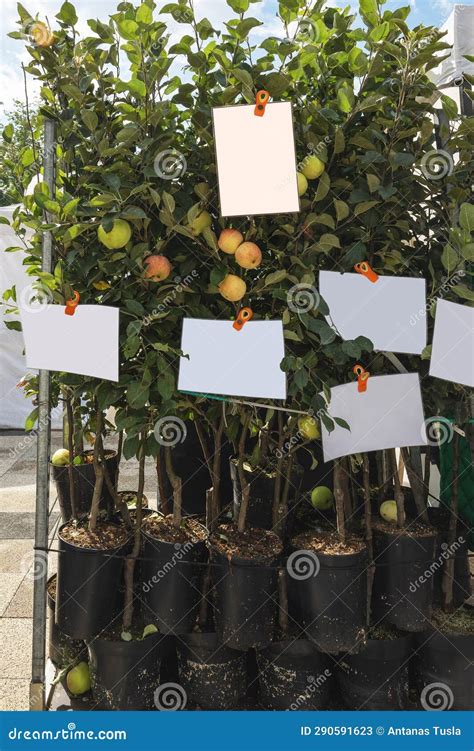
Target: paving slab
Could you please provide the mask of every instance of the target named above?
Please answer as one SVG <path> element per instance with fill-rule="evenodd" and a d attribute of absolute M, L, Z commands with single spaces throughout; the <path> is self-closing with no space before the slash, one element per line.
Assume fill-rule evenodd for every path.
<path fill-rule="evenodd" d="M 0 660 L 2 679 L 11 678 L 17 680 L 24 678 L 30 680 L 31 670 L 32 622 L 30 619 L 14 618 L 0 618 Z"/>
<path fill-rule="evenodd" d="M 31 556 L 33 549 L 34 539 L 0 539 L 0 575 L 11 573 L 16 573 L 25 572 L 24 567 L 24 562 L 27 558 L 27 556 Z"/>
<path fill-rule="evenodd" d="M 35 512 L 20 512 L 14 513 L 0 511 L 0 539 L 30 539 L 34 537 L 35 529 Z M 54 528 L 54 526 L 59 518 L 59 514 L 55 512 L 50 516 L 50 525 L 49 523 L 50 533 Z"/>
<path fill-rule="evenodd" d="M 0 678 L 0 711 L 29 711 L 29 679 L 8 679 Z"/>
<path fill-rule="evenodd" d="M 0 616 L 3 615 L 21 584 L 23 579 L 24 579 L 25 573 L 7 573 L 0 576 Z"/>

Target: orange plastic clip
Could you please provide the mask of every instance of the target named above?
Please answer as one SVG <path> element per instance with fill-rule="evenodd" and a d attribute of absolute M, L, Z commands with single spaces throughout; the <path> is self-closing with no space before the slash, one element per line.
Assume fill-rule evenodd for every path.
<path fill-rule="evenodd" d="M 363 262 L 355 264 L 354 268 L 356 272 L 357 272 L 366 277 L 369 281 L 373 283 L 377 282 L 379 278 L 378 274 L 373 271 L 370 266 L 365 260 Z"/>
<path fill-rule="evenodd" d="M 360 364 L 356 364 L 353 368 L 353 373 L 357 376 L 358 390 L 359 393 L 364 393 L 367 389 L 367 385 L 368 379 L 370 375 L 370 372 L 365 370 Z"/>
<path fill-rule="evenodd" d="M 245 323 L 253 317 L 253 310 L 249 307 L 244 307 L 239 311 L 237 316 L 233 324 L 233 328 L 240 332 Z"/>
<path fill-rule="evenodd" d="M 270 98 L 269 92 L 265 90 L 259 90 L 256 96 L 256 104 L 254 112 L 255 115 L 262 117 L 265 112 L 265 108 Z"/>
<path fill-rule="evenodd" d="M 66 304 L 65 313 L 67 315 L 74 315 L 77 306 L 80 300 L 80 296 L 78 292 L 74 290 L 74 295 L 72 299 L 66 300 Z"/>

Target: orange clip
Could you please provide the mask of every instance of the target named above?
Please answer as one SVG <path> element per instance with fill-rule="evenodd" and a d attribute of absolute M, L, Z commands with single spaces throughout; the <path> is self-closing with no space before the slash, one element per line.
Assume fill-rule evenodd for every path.
<path fill-rule="evenodd" d="M 356 272 L 357 272 L 366 277 L 370 282 L 374 283 L 378 281 L 379 277 L 371 268 L 369 264 L 365 261 L 355 264 L 354 268 Z"/>
<path fill-rule="evenodd" d="M 249 307 L 244 307 L 239 311 L 237 316 L 233 324 L 233 328 L 240 332 L 245 323 L 253 317 L 253 310 Z"/>
<path fill-rule="evenodd" d="M 367 389 L 367 385 L 368 379 L 370 375 L 370 372 L 365 370 L 360 364 L 356 364 L 353 368 L 353 372 L 356 376 L 357 374 L 358 392 L 363 394 Z"/>
<path fill-rule="evenodd" d="M 265 108 L 270 98 L 269 92 L 265 90 L 259 90 L 256 96 L 256 104 L 254 112 L 255 115 L 262 117 L 265 112 Z"/>
<path fill-rule="evenodd" d="M 66 300 L 66 304 L 65 313 L 67 315 L 74 315 L 77 306 L 80 300 L 80 296 L 78 292 L 74 290 L 74 295 L 72 299 Z"/>

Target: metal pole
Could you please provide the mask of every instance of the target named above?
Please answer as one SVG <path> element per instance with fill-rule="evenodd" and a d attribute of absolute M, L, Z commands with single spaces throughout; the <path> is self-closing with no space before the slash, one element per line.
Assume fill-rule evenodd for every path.
<path fill-rule="evenodd" d="M 50 418 L 50 372 L 42 369 L 39 373 L 36 487 L 35 547 L 34 572 L 33 625 L 32 652 L 32 676 L 30 686 L 30 710 L 45 710 L 45 645 L 46 641 L 47 563 L 49 503 Z M 55 192 L 55 126 L 53 121 L 46 120 L 44 124 L 44 181 L 49 187 L 50 197 L 54 198 Z M 52 273 L 52 235 L 50 231 L 44 231 L 42 242 L 42 271 Z"/>

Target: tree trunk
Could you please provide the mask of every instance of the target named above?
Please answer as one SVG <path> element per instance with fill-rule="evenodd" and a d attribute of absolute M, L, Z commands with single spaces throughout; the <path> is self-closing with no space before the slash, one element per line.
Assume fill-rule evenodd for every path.
<path fill-rule="evenodd" d="M 283 419 L 280 411 L 278 413 L 277 417 L 278 421 L 278 451 L 275 480 L 272 513 L 272 525 L 274 529 L 278 529 L 280 518 L 280 504 L 281 482 L 281 478 L 283 466 Z"/>
<path fill-rule="evenodd" d="M 453 452 L 451 493 L 450 518 L 447 541 L 447 550 L 450 557 L 445 561 L 442 582 L 443 610 L 450 613 L 453 609 L 453 595 L 455 552 L 452 552 L 452 547 L 456 539 L 457 529 L 458 507 L 459 457 L 459 434 L 454 430 L 453 439 Z"/>
<path fill-rule="evenodd" d="M 405 447 L 401 447 L 401 453 L 405 466 L 408 478 L 413 494 L 417 511 L 419 517 L 424 523 L 429 524 L 429 520 L 425 502 L 425 489 L 423 480 L 414 469 L 408 449 Z"/>
<path fill-rule="evenodd" d="M 145 477 L 145 437 L 142 437 L 139 464 L 139 476 L 136 506 L 136 515 L 134 537 L 134 543 L 132 551 L 125 561 L 124 575 L 125 585 L 125 601 L 123 619 L 123 627 L 124 631 L 129 631 L 132 625 L 133 613 L 133 598 L 134 572 L 137 559 L 140 553 L 141 545 L 142 510 L 143 496 Z"/>
<path fill-rule="evenodd" d="M 363 477 L 364 499 L 364 509 L 366 540 L 368 551 L 367 584 L 367 625 L 370 626 L 371 614 L 371 608 L 372 590 L 375 568 L 373 558 L 373 546 L 372 523 L 370 484 L 370 466 L 369 459 L 367 454 L 363 454 Z"/>
<path fill-rule="evenodd" d="M 250 413 L 244 418 L 239 443 L 238 466 L 238 472 L 241 489 L 241 501 L 238 519 L 238 531 L 242 533 L 245 530 L 247 514 L 249 502 L 249 486 L 245 477 L 243 466 L 245 455 L 245 446 L 248 427 L 250 420 Z"/>
<path fill-rule="evenodd" d="M 162 450 L 160 446 L 156 459 L 156 467 L 158 487 L 160 503 L 160 507 L 162 512 L 165 517 L 170 513 L 167 495 L 164 480 L 163 474 L 162 455 Z"/>
<path fill-rule="evenodd" d="M 337 521 L 337 531 L 341 542 L 345 545 L 346 539 L 346 531 L 344 511 L 345 509 L 344 492 L 344 488 L 341 475 L 342 471 L 341 463 L 341 459 L 334 459 L 334 491 L 336 511 Z"/>
<path fill-rule="evenodd" d="M 279 611 L 278 620 L 281 630 L 285 635 L 288 631 L 288 598 L 286 574 L 286 569 L 280 569 L 278 573 L 278 583 L 279 605 Z"/>
<path fill-rule="evenodd" d="M 177 527 L 181 526 L 182 516 L 182 480 L 174 471 L 172 460 L 171 448 L 167 446 L 165 449 L 165 459 L 166 471 L 173 490 L 173 525 Z"/>
<path fill-rule="evenodd" d="M 97 414 L 97 425 L 93 455 L 93 463 L 95 474 L 95 482 L 89 522 L 89 529 L 93 534 L 96 529 L 104 477 L 104 471 L 102 462 L 100 460 L 100 455 L 102 448 L 102 434 L 103 416 L 101 410 Z"/>
<path fill-rule="evenodd" d="M 395 449 L 388 449 L 387 452 L 389 458 L 394 486 L 394 492 L 397 510 L 397 527 L 400 528 L 404 527 L 406 518 L 405 517 L 404 499 L 399 476 Z"/>
<path fill-rule="evenodd" d="M 66 403 L 67 423 L 67 438 L 69 454 L 68 473 L 70 499 L 72 516 L 74 520 L 77 520 L 77 510 L 75 490 L 74 479 L 74 470 L 73 459 L 75 455 L 74 446 L 74 420 L 72 402 L 71 397 L 67 396 L 65 398 Z"/>

